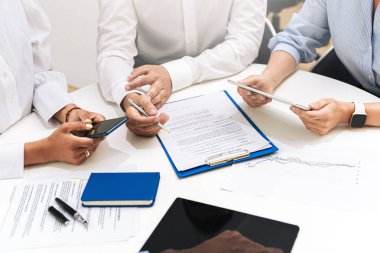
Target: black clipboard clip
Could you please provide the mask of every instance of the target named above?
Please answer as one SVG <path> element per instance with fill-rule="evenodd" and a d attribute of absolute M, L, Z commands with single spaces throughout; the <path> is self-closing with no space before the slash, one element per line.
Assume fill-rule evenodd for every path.
<path fill-rule="evenodd" d="M 219 154 L 211 156 L 210 157 L 206 159 L 205 164 L 210 165 L 208 166 L 213 166 L 221 164 L 235 160 L 247 157 L 249 156 L 249 152 L 248 150 L 244 150 L 238 149 L 239 150 L 235 150 Z"/>

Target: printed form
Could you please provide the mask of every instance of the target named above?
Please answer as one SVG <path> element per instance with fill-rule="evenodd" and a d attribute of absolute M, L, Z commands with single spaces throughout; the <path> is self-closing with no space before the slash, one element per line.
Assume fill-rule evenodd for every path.
<path fill-rule="evenodd" d="M 10 204 L 5 219 L 2 221 L 0 235 L 0 249 L 10 249 L 25 248 L 46 247 L 77 243 L 91 243 L 112 241 L 127 240 L 136 234 L 137 230 L 137 210 L 134 208 L 120 208 L 116 207 L 96 208 L 87 208 L 82 206 L 80 199 L 87 181 L 87 179 L 77 178 L 79 179 L 61 179 L 44 181 L 40 180 L 32 180 L 15 186 L 10 200 Z M 76 221 L 67 213 L 56 204 L 55 197 L 59 197 L 80 213 L 89 223 L 87 228 L 82 224 Z M 51 214 L 47 210 L 50 205 L 54 206 L 59 210 L 70 220 L 70 224 L 66 226 L 61 223 Z"/>
<path fill-rule="evenodd" d="M 250 153 L 270 147 L 270 143 L 257 132 L 256 130 L 236 107 L 224 92 L 220 92 L 212 94 L 205 95 L 173 102 L 167 104 L 161 109 L 170 116 L 170 120 L 165 124 L 170 130 L 170 134 L 160 130 L 159 137 L 164 144 L 174 163 L 178 170 L 182 171 L 206 164 L 208 159 L 216 156 L 234 151 L 241 151 L 245 150 Z"/>

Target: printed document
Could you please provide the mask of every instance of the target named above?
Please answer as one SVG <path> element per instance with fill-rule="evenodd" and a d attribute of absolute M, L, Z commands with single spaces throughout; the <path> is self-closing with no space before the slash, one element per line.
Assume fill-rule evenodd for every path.
<path fill-rule="evenodd" d="M 137 210 L 134 208 L 119 208 L 115 207 L 99 208 L 87 208 L 82 206 L 80 199 L 87 181 L 87 179 L 77 178 L 79 179 L 33 180 L 15 186 L 10 197 L 10 204 L 5 219 L 2 221 L 0 233 L 0 249 L 8 249 L 46 247 L 59 245 L 91 243 L 112 241 L 127 240 L 136 234 L 137 230 Z M 67 213 L 56 204 L 55 197 L 59 197 L 80 213 L 89 223 L 87 228 L 82 224 L 76 221 Z M 61 223 L 51 214 L 46 210 L 52 205 L 58 209 L 70 220 L 70 224 L 66 226 Z"/>
<path fill-rule="evenodd" d="M 233 165 L 233 169 L 229 171 L 222 184 L 222 189 L 233 192 L 258 196 L 266 198 L 274 198 L 292 201 L 305 204 L 320 206 L 343 210 L 356 210 L 368 208 L 366 203 L 376 187 L 374 186 L 371 178 L 372 172 L 371 159 L 359 160 L 353 155 L 337 152 L 308 151 L 304 150 L 303 152 L 280 152 L 250 161 Z"/>
<path fill-rule="evenodd" d="M 160 130 L 159 137 L 170 155 L 178 171 L 183 171 L 207 164 L 207 160 L 220 155 L 233 152 L 237 152 L 246 150 L 250 153 L 270 147 L 269 142 L 259 134 L 227 96 L 224 92 L 218 92 L 213 94 L 205 95 L 169 103 L 161 109 L 170 116 L 170 120 L 164 125 L 170 130 L 170 134 Z"/>

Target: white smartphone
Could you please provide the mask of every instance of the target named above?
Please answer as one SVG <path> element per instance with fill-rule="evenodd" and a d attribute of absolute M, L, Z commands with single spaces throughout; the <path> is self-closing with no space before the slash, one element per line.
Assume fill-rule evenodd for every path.
<path fill-rule="evenodd" d="M 228 80 L 228 82 L 242 88 L 261 95 L 268 98 L 293 106 L 306 111 L 308 111 L 311 109 L 307 106 L 305 106 L 280 97 L 269 94 L 264 92 L 242 84 L 232 80 Z"/>

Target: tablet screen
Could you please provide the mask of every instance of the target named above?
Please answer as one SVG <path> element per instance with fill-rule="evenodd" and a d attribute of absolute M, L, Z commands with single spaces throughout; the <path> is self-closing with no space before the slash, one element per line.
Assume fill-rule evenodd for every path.
<path fill-rule="evenodd" d="M 241 235 L 255 243 L 261 244 L 266 247 L 271 247 L 281 249 L 284 253 L 291 252 L 291 251 L 299 230 L 298 226 L 230 210 L 185 199 L 177 198 L 153 232 L 141 250 L 151 253 L 158 253 L 170 249 L 182 250 L 185 249 L 195 248 L 208 240 L 216 241 L 220 245 L 220 237 L 223 232 L 230 231 L 238 231 Z"/>

